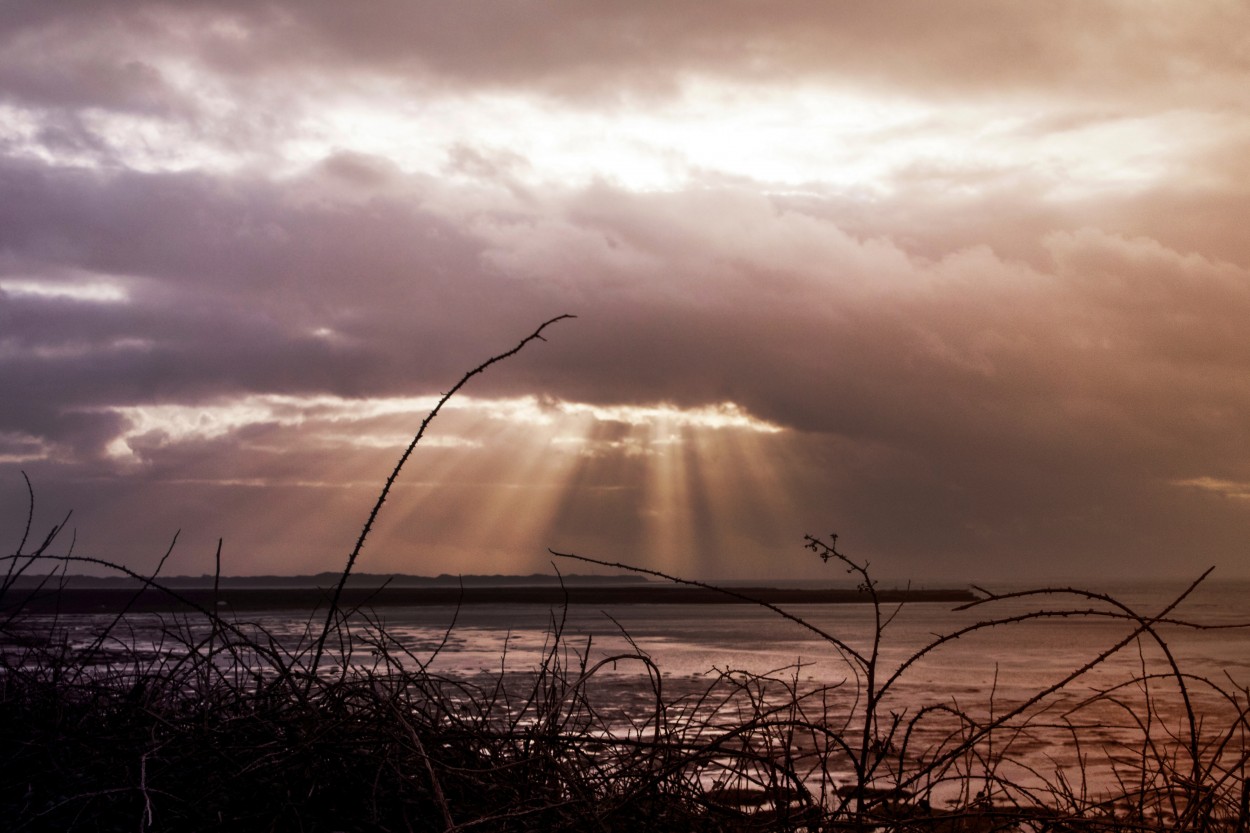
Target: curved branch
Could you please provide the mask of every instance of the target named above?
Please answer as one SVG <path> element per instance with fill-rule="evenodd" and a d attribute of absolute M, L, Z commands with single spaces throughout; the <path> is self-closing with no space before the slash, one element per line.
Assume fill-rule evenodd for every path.
<path fill-rule="evenodd" d="M 430 424 L 447 402 L 469 381 L 493 365 L 518 353 L 529 343 L 536 340 L 545 341 L 542 334 L 547 327 L 562 320 L 577 317 L 570 314 L 564 314 L 545 321 L 532 333 L 506 352 L 494 356 L 464 374 L 458 382 L 440 398 L 436 405 L 423 420 L 416 434 L 403 453 L 383 486 L 352 550 L 349 555 L 344 569 L 334 589 L 325 623 L 316 643 L 316 648 L 310 671 L 310 679 L 314 677 L 323 654 L 324 644 L 332 627 L 342 592 L 375 521 L 396 479 Z"/>

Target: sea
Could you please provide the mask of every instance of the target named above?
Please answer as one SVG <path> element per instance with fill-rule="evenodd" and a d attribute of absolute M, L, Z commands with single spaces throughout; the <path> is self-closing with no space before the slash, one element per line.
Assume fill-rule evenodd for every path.
<path fill-rule="evenodd" d="M 718 692 L 735 690 L 757 705 L 802 700 L 804 719 L 822 721 L 854 737 L 871 702 L 879 734 L 916 757 L 957 746 L 986 724 L 1002 721 L 976 741 L 977 752 L 958 766 L 994 768 L 1001 780 L 1031 789 L 1062 789 L 1085 795 L 1116 791 L 1148 769 L 1158 778 L 1193 778 L 1195 750 L 1205 778 L 1223 778 L 1243 766 L 1249 745 L 1245 723 L 1250 683 L 1250 582 L 1207 582 L 1188 591 L 1184 583 L 1117 583 L 1085 590 L 1053 587 L 1041 593 L 996 586 L 998 596 L 970 606 L 944 603 L 796 605 L 785 608 L 791 619 L 763 607 L 740 604 L 627 604 L 605 607 L 526 604 L 390 606 L 364 613 L 348 625 L 361 639 L 349 654 L 334 654 L 322 673 L 340 673 L 344 664 L 366 671 L 379 668 L 376 634 L 383 632 L 391 661 L 488 690 L 495 679 L 522 684 L 553 658 L 571 680 L 584 677 L 601 713 L 626 733 L 644 725 L 657 697 L 694 708 L 729 709 Z M 260 627 L 284 645 L 304 645 L 321 620 L 299 611 L 257 611 L 235 614 L 242 625 Z M 155 652 L 170 642 L 158 633 L 164 620 L 149 614 L 132 616 L 126 632 Z M 88 644 L 107 618 L 84 615 L 63 617 L 58 622 L 79 646 Z M 713 718 L 729 725 L 744 713 L 740 703 Z M 850 768 L 832 775 L 834 783 L 855 778 Z"/>

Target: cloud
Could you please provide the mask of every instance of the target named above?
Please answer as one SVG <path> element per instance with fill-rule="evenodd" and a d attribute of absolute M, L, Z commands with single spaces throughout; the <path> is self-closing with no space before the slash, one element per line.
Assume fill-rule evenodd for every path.
<path fill-rule="evenodd" d="M 118 56 L 143 52 L 194 63 L 214 75 L 245 77 L 343 70 L 421 78 L 422 82 L 494 88 L 521 85 L 563 95 L 602 95 L 605 90 L 631 90 L 635 95 L 666 94 L 684 74 L 713 74 L 766 83 L 791 83 L 804 77 L 907 89 L 926 94 L 988 94 L 1012 87 L 1108 100 L 1151 89 L 1155 98 L 1178 96 L 1198 80 L 1209 90 L 1213 76 L 1224 81 L 1215 91 L 1230 95 L 1242 70 L 1236 46 L 1246 12 L 1226 4 L 1183 9 L 1116 2 L 1065 2 L 1047 7 L 1007 8 L 982 0 L 946 3 L 940 9 L 921 1 L 890 5 L 790 2 L 762 7 L 749 3 L 726 3 L 712 13 L 700 3 L 635 3 L 607 10 L 574 2 L 531 4 L 388 2 L 372 4 L 368 14 L 349 12 L 331 1 L 263 5 L 216 0 L 176 5 L 102 2 L 78 4 L 72 16 L 33 2 L 9 4 L 5 54 L 10 56 L 2 86 L 29 99 L 142 110 L 163 105 L 170 85 L 158 68 Z"/>
<path fill-rule="evenodd" d="M 582 318 L 474 389 L 503 396 L 531 390 L 576 405 L 561 414 L 673 413 L 675 430 L 724 406 L 738 420 L 763 420 L 794 432 L 782 443 L 791 455 L 842 455 L 828 470 L 798 465 L 782 491 L 832 495 L 878 536 L 875 547 L 915 550 L 923 537 L 945 559 L 991 544 L 1027 552 L 1050 545 L 1056 518 L 1088 554 L 1125 533 L 1125 518 L 1144 501 L 1165 500 L 1170 484 L 1229 468 L 1246 403 L 1237 383 L 1249 362 L 1236 327 L 1249 313 L 1244 268 L 1091 229 L 1053 233 L 1039 243 L 1049 258 L 1043 265 L 1005 259 L 986 246 L 952 251 L 937 259 L 912 254 L 887 238 L 856 238 L 831 219 L 743 190 L 641 195 L 602 186 L 547 197 L 524 212 L 470 211 L 431 187 L 420 211 L 400 200 L 369 201 L 363 221 L 342 202 L 283 198 L 277 189 L 208 187 L 195 177 L 126 176 L 77 181 L 65 196 L 48 185 L 47 202 L 123 207 L 71 227 L 110 224 L 97 243 L 80 235 L 61 267 L 134 276 L 126 303 L 87 303 L 68 297 L 11 294 L 7 334 L 24 346 L 0 366 L 10 388 L 34 391 L 40 409 L 6 407 L 12 429 L 77 448 L 97 467 L 115 458 L 119 414 L 159 413 L 163 402 L 208 421 L 213 431 L 198 440 L 145 428 L 125 442 L 151 482 L 300 489 L 327 482 L 325 451 L 301 451 L 273 413 L 247 432 L 212 414 L 211 397 L 423 395 L 437 389 L 494 348 L 507 346 L 548 311 L 574 309 Z M 636 544 L 646 514 L 634 468 L 602 468 L 644 449 L 628 434 L 584 444 L 534 446 L 564 455 L 593 448 L 603 463 L 582 471 L 579 488 L 603 496 L 595 509 L 570 489 L 556 538 L 617 506 L 611 527 Z M 146 219 L 145 210 L 168 192 L 196 211 Z M 72 342 L 94 345 L 90 354 L 28 349 Z M 375 473 L 385 469 L 385 443 L 365 443 Z M 107 242 L 141 237 L 141 226 L 150 231 L 138 247 L 112 249 Z M 415 246 L 403 226 L 431 229 Z M 48 434 L 50 412 L 70 435 Z M 897 511 L 905 512 L 914 533 L 898 531 Z M 352 477 L 353 489 L 368 490 L 369 477 Z M 316 176 L 288 190 L 317 189 Z M 118 406 L 103 422 L 98 404 Z M 454 529 L 457 510 L 438 529 Z"/>
<path fill-rule="evenodd" d="M 1245 481 L 1250 255 L 1244 233 L 1246 120 L 1237 47 L 1244 11 L 1096 2 L 1007 7 L 997 3 L 817 4 L 586 4 L 375 3 L 366 14 L 333 4 L 193 3 L 10 4 L 0 31 L 0 425 L 0 480 L 32 472 L 48 505 L 77 507 L 99 553 L 156 552 L 182 523 L 198 557 L 225 533 L 260 564 L 330 566 L 411 428 L 417 406 L 557 313 L 580 316 L 472 385 L 470 408 L 441 417 L 403 504 L 378 538 L 378 564 L 396 565 L 415 547 L 439 573 L 482 551 L 523 572 L 543 567 L 549 544 L 712 574 L 749 574 L 780 537 L 830 525 L 902 575 L 1122 569 L 1136 561 L 1176 572 L 1173 553 L 1191 543 L 1236 566 L 1245 506 L 1220 498 Z M 24 522 L 22 489 L 4 510 Z"/>

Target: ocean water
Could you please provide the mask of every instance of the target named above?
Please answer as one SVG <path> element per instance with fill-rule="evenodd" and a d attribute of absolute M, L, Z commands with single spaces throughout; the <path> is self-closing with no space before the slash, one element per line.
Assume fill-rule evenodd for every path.
<path fill-rule="evenodd" d="M 1162 614 L 1185 589 L 1184 585 L 1121 585 L 1102 590 L 1125 607 L 1069 591 L 1006 599 L 959 610 L 948 604 L 885 606 L 880 630 L 871 605 L 792 606 L 788 611 L 867 659 L 879 634 L 873 686 L 881 699 L 875 708 L 882 733 L 897 718 L 896 743 L 911 724 L 910 754 L 934 756 L 969 737 L 973 723 L 981 725 L 1021 708 L 1019 714 L 982 739 L 955 775 L 992 765 L 999 777 L 1028 789 L 1063 789 L 1084 795 L 1119 792 L 1135 779 L 1187 779 L 1192 773 L 1191 744 L 1198 742 L 1200 765 L 1217 780 L 1250 749 L 1242 723 L 1250 681 L 1250 584 L 1202 585 L 1146 633 L 1139 622 Z M 557 628 L 564 667 L 594 669 L 592 687 L 637 719 L 651 709 L 653 680 L 647 665 L 628 656 L 644 653 L 660 671 L 664 698 L 707 704 L 706 692 L 764 680 L 749 696 L 779 705 L 805 691 L 818 691 L 802 714 L 854 734 L 862 724 L 869 684 L 864 666 L 826 638 L 771 611 L 749 605 L 646 605 L 558 610 L 536 606 L 388 608 L 378 614 L 387 631 L 433 671 L 451 678 L 488 680 L 537 668 L 551 649 Z M 730 725 L 743 714 L 740 706 L 716 717 Z M 848 765 L 833 780 L 848 784 L 854 777 Z"/>
<path fill-rule="evenodd" d="M 902 728 L 914 719 L 913 754 L 932 754 L 955 746 L 969 731 L 969 722 L 950 716 L 957 713 L 983 724 L 1026 705 L 1022 713 L 980 742 L 973 758 L 995 759 L 998 777 L 1031 789 L 1065 788 L 1084 795 L 1121 792 L 1137 778 L 1188 778 L 1193 767 L 1188 747 L 1198 738 L 1200 764 L 1217 780 L 1229 767 L 1238 768 L 1248 744 L 1241 724 L 1250 677 L 1250 626 L 1250 593 L 1250 584 L 1203 584 L 1146 633 L 1139 622 L 1162 614 L 1186 587 L 1172 584 L 1122 585 L 1104 590 L 1127 609 L 1076 593 L 1059 592 L 990 602 L 961 611 L 948 604 L 915 604 L 883 608 L 884 627 L 879 628 L 871 605 L 796 605 L 788 611 L 868 658 L 880 633 L 874 686 L 885 690 L 876 709 L 882 727 L 898 716 Z M 432 658 L 431 667 L 454 678 L 534 667 L 551 647 L 551 633 L 558 622 L 570 665 L 585 659 L 586 668 L 611 655 L 645 653 L 662 672 L 666 698 L 697 697 L 718 680 L 775 679 L 763 698 L 782 704 L 797 691 L 820 689 L 820 716 L 853 734 L 862 724 L 868 686 L 864 667 L 821 635 L 765 609 L 741 605 L 682 605 L 638 604 L 608 610 L 490 609 L 389 609 L 383 615 L 392 635 L 428 647 L 449 633 L 447 646 Z M 623 699 L 631 687 L 648 693 L 651 681 L 643 664 L 621 660 L 596 670 L 596 684 Z M 843 784 L 855 778 L 849 769 L 833 774 Z M 646 694 L 634 699 L 636 709 L 650 708 Z M 975 759 L 960 770 L 966 774 L 980 765 Z"/>
<path fill-rule="evenodd" d="M 754 702 L 782 704 L 810 691 L 801 716 L 854 736 L 862 725 L 870 689 L 865 665 L 849 654 L 876 658 L 872 687 L 879 730 L 899 742 L 910 725 L 908 755 L 924 757 L 958 745 L 977 726 L 1016 712 L 1008 722 L 981 738 L 958 772 L 993 766 L 1003 779 L 1037 790 L 1062 784 L 1076 792 L 1111 791 L 1150 770 L 1156 777 L 1184 779 L 1193 771 L 1190 748 L 1197 741 L 1201 765 L 1217 777 L 1250 750 L 1241 723 L 1250 684 L 1250 584 L 1210 583 L 1199 587 L 1147 633 L 1125 610 L 1148 620 L 1162 613 L 1185 588 L 1179 584 L 1125 584 L 1103 589 L 1125 607 L 1066 591 L 992 601 L 962 611 L 949 604 L 921 603 L 883 607 L 881 627 L 870 604 L 787 607 L 811 628 L 755 606 L 644 604 L 560 609 L 537 605 L 384 607 L 352 625 L 365 645 L 383 628 L 393 657 L 446 678 L 489 686 L 493 679 L 525 680 L 554 652 L 572 679 L 587 671 L 601 714 L 619 716 L 620 732 L 640 731 L 655 700 L 656 675 L 665 700 L 720 711 L 705 720 L 730 725 L 744 714 L 741 706 L 708 691 L 736 691 Z M 238 614 L 291 647 L 307 640 L 308 614 L 263 612 Z M 156 617 L 131 617 L 126 631 L 152 651 L 163 650 Z M 83 645 L 101 624 L 100 617 L 65 617 L 60 623 Z M 377 655 L 360 646 L 350 656 L 331 658 L 364 668 L 376 667 Z M 847 769 L 830 774 L 843 784 L 854 775 Z"/>
<path fill-rule="evenodd" d="M 641 604 L 602 609 L 574 607 L 564 611 L 539 606 L 388 608 L 376 612 L 388 631 L 401 640 L 430 650 L 450 628 L 448 643 L 434 660 L 434 667 L 449 674 L 499 670 L 505 649 L 510 668 L 539 662 L 556 624 L 561 624 L 564 641 L 596 659 L 636 647 L 647 653 L 666 674 L 678 677 L 703 676 L 729 667 L 757 674 L 800 665 L 799 679 L 832 683 L 854 674 L 839 651 L 821 636 L 766 609 L 744 605 L 695 605 Z M 898 684 L 911 693 L 945 697 L 1023 694 L 1057 682 L 1133 634 L 1139 623 L 1106 615 L 1122 613 L 1113 606 L 1066 592 L 982 604 L 966 611 L 949 604 L 913 604 L 883 607 L 883 617 L 894 617 L 881 630 L 879 667 L 891 674 L 923 648 L 972 625 L 1048 611 L 1051 615 L 985 627 L 938 646 L 904 671 Z M 1153 628 L 1183 670 L 1238 689 L 1250 683 L 1250 585 L 1224 584 L 1200 587 L 1167 617 L 1204 627 L 1162 621 Z M 785 609 L 863 654 L 871 651 L 876 624 L 870 604 L 823 606 L 794 605 Z M 1120 677 L 1165 670 L 1167 655 L 1149 634 L 1122 647 L 1076 681 L 1076 688 L 1094 688 Z M 1112 588 L 1108 593 L 1144 618 L 1159 615 L 1185 588 L 1165 585 L 1130 585 Z"/>

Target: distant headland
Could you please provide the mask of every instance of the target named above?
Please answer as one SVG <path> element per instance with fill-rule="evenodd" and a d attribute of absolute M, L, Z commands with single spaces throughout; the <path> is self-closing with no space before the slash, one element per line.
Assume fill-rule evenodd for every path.
<path fill-rule="evenodd" d="M 525 576 L 387 576 L 363 574 L 352 576 L 339 603 L 345 607 L 449 606 L 493 604 L 579 605 L 686 604 L 847 604 L 871 602 L 870 595 L 854 588 L 733 587 L 729 593 L 710 587 L 667 584 L 632 575 L 598 576 L 574 575 L 560 577 L 540 574 Z M 326 573 L 309 576 L 220 577 L 214 589 L 213 577 L 174 577 L 159 580 L 159 587 L 146 587 L 131 578 L 72 576 L 36 587 L 33 578 L 24 578 L 20 587 L 30 594 L 24 601 L 27 611 L 53 610 L 65 613 L 103 613 L 125 609 L 134 612 L 209 610 L 257 611 L 266 610 L 310 610 L 328 603 L 339 574 Z M 878 589 L 878 600 L 889 603 L 964 603 L 977 598 L 969 589 Z"/>
<path fill-rule="evenodd" d="M 424 576 L 401 574 L 352 573 L 347 580 L 347 588 L 375 589 L 385 586 L 423 588 L 493 587 L 596 586 L 643 585 L 650 583 L 644 576 L 632 574 L 596 575 L 573 574 L 560 576 L 548 573 L 537 573 L 526 575 L 452 575 Z M 238 588 L 259 589 L 310 589 L 334 587 L 341 578 L 341 571 L 301 575 L 214 576 L 210 574 L 195 576 L 161 576 L 156 581 L 160 586 L 172 589 Z M 138 588 L 145 582 L 130 576 L 113 574 L 107 576 L 71 575 L 50 577 L 26 575 L 17 578 L 14 587 L 32 587 L 41 584 L 71 589 Z"/>

